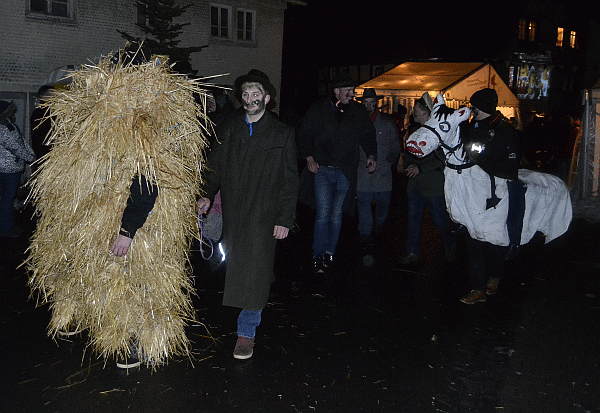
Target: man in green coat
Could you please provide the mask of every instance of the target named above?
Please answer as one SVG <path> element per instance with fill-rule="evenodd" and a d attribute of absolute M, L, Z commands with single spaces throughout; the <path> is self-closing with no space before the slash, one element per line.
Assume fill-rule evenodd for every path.
<path fill-rule="evenodd" d="M 276 241 L 286 238 L 294 222 L 298 188 L 297 151 L 293 128 L 279 121 L 266 107 L 276 92 L 267 75 L 253 68 L 249 73 L 235 80 L 235 89 L 242 102 L 244 112 L 228 120 L 216 133 L 220 144 L 210 153 L 207 165 L 209 171 L 205 179 L 204 191 L 206 195 L 197 202 L 200 215 L 206 213 L 215 194 L 220 188 L 223 217 L 223 239 L 227 249 L 227 265 L 223 305 L 242 308 L 238 321 L 238 338 L 233 356 L 238 359 L 246 359 L 252 356 L 256 328 L 260 323 L 262 309 L 266 306 L 274 276 L 273 270 Z"/>

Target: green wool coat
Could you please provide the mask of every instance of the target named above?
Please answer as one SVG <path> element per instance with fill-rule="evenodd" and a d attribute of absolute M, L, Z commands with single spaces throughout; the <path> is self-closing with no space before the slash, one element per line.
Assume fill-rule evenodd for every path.
<path fill-rule="evenodd" d="M 259 121 L 253 124 L 253 133 L 251 137 L 244 113 L 233 118 L 219 129 L 217 136 L 220 143 L 210 154 L 207 163 L 209 170 L 206 174 L 204 189 L 208 198 L 212 200 L 217 191 L 221 190 L 223 221 L 223 236 L 227 257 L 227 265 L 223 305 L 256 311 L 264 308 L 268 301 L 270 286 L 274 279 L 273 267 L 276 242 L 273 236 L 274 226 L 278 225 L 291 229 L 294 224 L 298 187 L 297 151 L 294 129 L 278 120 L 272 113 L 267 111 Z"/>

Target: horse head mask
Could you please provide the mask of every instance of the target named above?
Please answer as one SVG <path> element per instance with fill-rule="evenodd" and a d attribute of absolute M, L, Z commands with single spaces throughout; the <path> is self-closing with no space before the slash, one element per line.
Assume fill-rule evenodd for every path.
<path fill-rule="evenodd" d="M 471 113 L 470 109 L 465 107 L 457 110 L 447 107 L 442 94 L 438 94 L 433 103 L 433 108 L 430 119 L 420 128 L 411 135 L 406 144 L 407 151 L 416 157 L 421 158 L 431 153 L 440 146 L 449 149 L 459 144 L 459 125 L 464 121 L 469 119 Z"/>

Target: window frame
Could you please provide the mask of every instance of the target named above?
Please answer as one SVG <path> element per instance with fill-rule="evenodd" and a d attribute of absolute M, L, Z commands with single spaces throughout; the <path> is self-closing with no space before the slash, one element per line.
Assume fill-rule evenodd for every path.
<path fill-rule="evenodd" d="M 228 40 L 232 40 L 234 35 L 233 32 L 232 19 L 233 21 L 233 10 L 232 6 L 214 3 L 209 3 L 209 11 L 210 33 L 211 38 L 215 39 Z M 225 36 L 222 35 L 223 26 L 222 23 L 222 11 L 227 9 L 227 35 Z M 217 16 L 218 21 L 216 25 L 213 25 L 213 8 L 217 9 Z M 218 34 L 214 34 L 213 31 L 216 27 Z"/>
<path fill-rule="evenodd" d="M 28 0 L 27 5 L 27 17 L 35 17 L 51 19 L 72 21 L 75 20 L 75 4 L 74 0 Z M 66 9 L 65 13 L 53 12 L 53 7 L 55 4 L 59 6 L 64 6 Z M 32 4 L 35 3 L 41 3 L 45 3 L 45 11 L 40 9 L 41 4 Z"/>
<path fill-rule="evenodd" d="M 257 14 L 255 10 L 241 8 L 236 9 L 236 40 L 241 42 L 256 43 L 256 24 Z M 246 29 L 246 25 L 249 14 L 251 17 L 251 22 L 252 26 L 250 30 Z M 243 26 L 244 27 L 240 28 L 240 23 L 239 14 L 243 13 Z M 249 31 L 251 38 L 248 38 L 245 36 Z M 240 33 L 244 33 L 242 37 L 240 37 Z"/>

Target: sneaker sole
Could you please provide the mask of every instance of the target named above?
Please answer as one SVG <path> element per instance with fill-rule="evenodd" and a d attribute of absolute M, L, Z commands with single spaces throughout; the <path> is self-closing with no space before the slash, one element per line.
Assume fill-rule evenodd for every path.
<path fill-rule="evenodd" d="M 484 298 L 482 299 L 477 300 L 473 301 L 470 301 L 462 299 L 460 299 L 461 302 L 465 304 L 470 305 L 477 303 L 482 303 L 486 302 L 486 299 Z"/>
<path fill-rule="evenodd" d="M 235 354 L 234 352 L 233 356 L 235 359 L 244 360 L 251 358 L 253 354 L 253 352 L 248 355 L 243 355 Z"/>
<path fill-rule="evenodd" d="M 137 367 L 141 365 L 141 361 L 136 361 L 138 362 L 127 363 L 123 363 L 117 362 L 116 365 L 119 368 L 124 369 L 128 369 Z"/>

